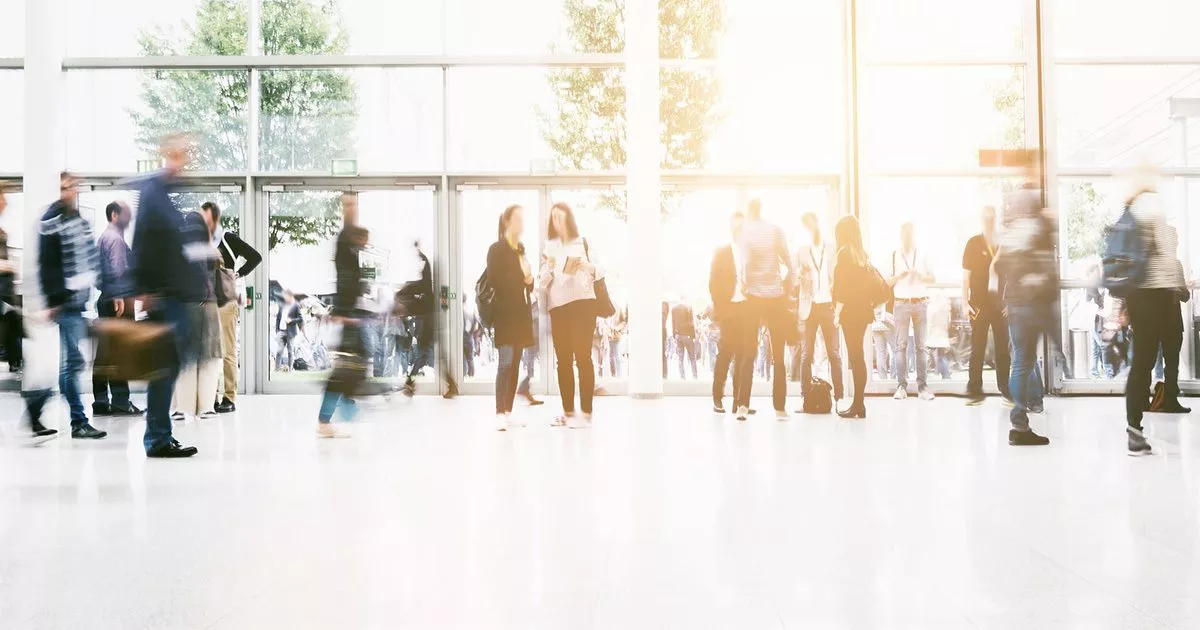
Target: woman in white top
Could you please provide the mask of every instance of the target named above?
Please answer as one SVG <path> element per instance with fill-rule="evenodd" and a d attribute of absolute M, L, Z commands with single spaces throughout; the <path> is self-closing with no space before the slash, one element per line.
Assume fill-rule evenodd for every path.
<path fill-rule="evenodd" d="M 593 262 L 593 254 L 586 240 L 581 237 L 572 209 L 566 203 L 558 202 L 552 206 L 547 238 L 541 266 L 541 283 L 547 294 L 547 302 L 557 363 L 558 377 L 564 414 L 554 424 L 584 429 L 590 426 L 595 385 L 595 371 L 591 354 L 593 333 L 596 326 L 596 298 L 593 285 L 602 276 Z M 579 373 L 578 390 L 581 416 L 576 415 L 575 402 L 576 384 L 573 369 L 576 365 Z"/>

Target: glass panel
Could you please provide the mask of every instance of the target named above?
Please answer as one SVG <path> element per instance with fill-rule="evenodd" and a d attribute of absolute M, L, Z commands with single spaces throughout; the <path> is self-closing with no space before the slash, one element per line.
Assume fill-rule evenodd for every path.
<path fill-rule="evenodd" d="M 595 188 L 573 189 L 556 188 L 550 190 L 550 203 L 566 202 L 574 211 L 580 232 L 587 240 L 591 254 L 606 273 L 606 284 L 617 313 L 613 317 L 598 321 L 593 346 L 594 361 L 601 382 L 626 378 L 630 351 L 627 341 L 629 337 L 628 325 L 633 323 L 628 321 L 627 280 L 633 271 L 628 268 L 629 257 L 622 255 L 628 241 L 626 221 L 626 199 L 624 191 Z"/>
<path fill-rule="evenodd" d="M 98 71 L 68 71 L 66 75 L 67 100 L 89 106 L 64 108 L 67 127 L 66 160 L 69 169 L 86 172 L 134 172 L 139 160 L 157 157 L 158 141 L 168 133 L 186 131 L 193 134 L 197 140 L 192 169 L 206 171 L 241 171 L 247 166 L 248 73 L 243 71 L 102 70 Z"/>
<path fill-rule="evenodd" d="M 276 70 L 263 72 L 261 80 L 262 113 L 260 147 L 260 167 L 267 171 L 329 171 L 334 158 L 357 158 L 360 172 L 414 172 L 440 169 L 442 164 L 442 133 L 441 74 L 437 69 L 321 69 L 317 70 Z"/>
<path fill-rule="evenodd" d="M 23 169 L 24 161 L 24 96 L 23 71 L 15 70 L 2 70 L 0 74 L 0 95 L 4 95 L 0 100 L 0 153 L 0 172 L 20 173 Z"/>
<path fill-rule="evenodd" d="M 332 302 L 335 285 L 333 258 L 336 235 L 341 230 L 340 191 L 274 191 L 268 196 L 270 250 L 267 258 L 270 277 L 268 355 L 272 381 L 318 381 L 330 367 L 330 353 L 335 347 L 335 332 L 328 322 L 328 307 Z M 431 277 L 436 278 L 435 199 L 433 191 L 392 190 L 359 192 L 360 224 L 370 231 L 370 246 L 361 258 L 363 265 L 374 269 L 375 278 L 370 281 L 370 293 L 379 305 L 378 315 L 370 319 L 365 329 L 372 360 L 370 375 L 381 378 L 396 378 L 412 372 L 420 382 L 436 382 L 435 331 L 440 311 L 396 317 L 390 314 L 396 291 L 422 277 L 423 255 L 430 265 Z M 296 326 L 280 331 L 280 312 L 298 314 Z"/>
<path fill-rule="evenodd" d="M 508 205 L 517 204 L 523 207 L 525 226 L 522 241 L 526 248 L 526 255 L 533 271 L 537 272 L 541 252 L 542 226 L 539 213 L 540 191 L 536 189 L 506 190 L 466 190 L 460 193 L 462 213 L 462 276 L 459 283 L 463 297 L 464 312 L 463 333 L 463 375 L 466 382 L 495 382 L 498 355 L 491 336 L 479 325 L 475 305 L 475 284 L 486 267 L 488 250 L 497 240 L 498 219 Z M 532 386 L 536 394 L 542 392 L 539 382 L 531 382 L 538 372 L 539 361 L 539 347 L 525 348 L 522 364 L 522 388 Z M 537 290 L 532 294 L 535 302 L 532 310 L 535 318 L 540 318 Z M 538 322 L 534 322 L 534 344 L 540 343 Z"/>
<path fill-rule="evenodd" d="M 892 60 L 898 57 L 951 60 L 1022 54 L 1024 38 L 1023 27 L 1024 0 L 908 0 L 901 2 L 890 0 L 858 0 L 857 11 L 860 53 L 865 61 Z"/>
<path fill-rule="evenodd" d="M 624 42 L 624 3 L 583 0 L 512 0 L 505 2 L 490 0 L 443 0 L 446 5 L 446 32 L 447 52 L 451 54 L 483 55 L 496 54 L 544 54 L 550 52 L 622 52 Z"/>
<path fill-rule="evenodd" d="M 977 177 L 942 178 L 938 177 L 901 178 L 895 177 L 868 177 L 863 180 L 862 195 L 866 246 L 882 273 L 889 274 L 892 268 L 890 254 L 899 247 L 900 226 L 907 221 L 914 224 L 918 249 L 924 249 L 930 257 L 938 282 L 961 283 L 963 250 L 968 239 L 981 231 L 981 211 L 986 205 L 1002 210 L 1006 192 L 1020 186 L 1020 179 Z"/>
<path fill-rule="evenodd" d="M 6 181 L 0 187 L 0 193 L 6 202 L 5 207 L 0 213 L 0 228 L 7 234 L 8 254 L 8 261 L 17 271 L 14 280 L 18 283 L 21 279 L 20 270 L 23 256 L 22 251 L 24 224 L 24 194 L 15 192 L 3 193 L 4 190 L 13 190 L 16 182 Z M 0 341 L 0 382 L 9 381 L 16 381 L 20 379 L 19 367 L 9 362 L 19 360 L 15 355 L 9 357 L 7 343 Z M 0 317 L 0 340 L 9 340 L 8 331 L 4 328 L 10 324 L 8 318 Z M 19 306 L 18 296 L 21 292 L 20 286 L 15 286 L 11 300 L 14 306 Z"/>
<path fill-rule="evenodd" d="M 24 0 L 5 0 L 0 10 L 6 18 L 0 23 L 0 57 L 23 57 L 25 50 L 25 13 Z"/>
<path fill-rule="evenodd" d="M 449 168 L 458 171 L 501 171 L 526 173 L 555 167 L 565 170 L 618 170 L 625 162 L 625 95 L 621 70 L 588 68 L 540 69 L 451 68 L 448 72 Z"/>
<path fill-rule="evenodd" d="M 1195 36 L 1194 25 L 1200 22 L 1200 5 L 1190 0 L 1147 0 L 1131 4 L 1122 0 L 1054 0 L 1052 17 L 1054 54 L 1058 56 L 1083 56 L 1124 57 L 1153 56 L 1200 56 L 1200 43 Z"/>
<path fill-rule="evenodd" d="M 1133 334 L 1119 302 L 1101 288 L 1063 290 L 1062 306 L 1065 323 L 1062 350 L 1065 356 L 1063 374 L 1065 378 L 1073 380 L 1109 381 L 1123 383 L 1127 375 L 1132 359 Z"/>
<path fill-rule="evenodd" d="M 860 149 L 866 169 L 970 168 L 979 166 L 979 150 L 1021 148 L 1025 146 L 1025 121 L 1023 69 L 1015 67 L 930 68 L 886 67 L 866 68 L 861 73 L 860 98 L 861 124 Z M 920 95 L 915 98 L 900 98 L 899 95 Z"/>
<path fill-rule="evenodd" d="M 971 351 L 971 322 L 963 307 L 962 292 L 957 288 L 936 288 L 931 290 L 927 310 L 925 354 L 922 360 L 926 363 L 927 383 L 950 380 L 964 382 L 968 379 Z M 900 367 L 897 354 L 898 342 L 894 315 L 880 307 L 870 328 L 870 365 L 872 381 L 897 381 Z M 986 388 L 996 381 L 996 370 L 994 340 L 989 334 L 989 342 L 985 353 L 983 383 Z M 908 342 L 907 381 L 911 386 L 916 384 L 917 349 L 913 332 L 910 331 Z"/>
<path fill-rule="evenodd" d="M 1148 163 L 1173 166 L 1200 165 L 1200 147 L 1193 138 L 1200 138 L 1200 76 L 1199 66 L 1063 66 L 1056 69 L 1057 129 L 1059 148 L 1058 164 L 1072 166 L 1136 166 Z M 1180 116 L 1172 115 L 1173 107 Z"/>
<path fill-rule="evenodd" d="M 66 56 L 242 55 L 247 53 L 248 0 L 173 0 L 169 2 L 158 0 L 66 0 Z"/>

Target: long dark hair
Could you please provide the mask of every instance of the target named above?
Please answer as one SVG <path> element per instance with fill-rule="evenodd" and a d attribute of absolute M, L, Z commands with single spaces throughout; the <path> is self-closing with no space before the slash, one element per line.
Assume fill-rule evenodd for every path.
<path fill-rule="evenodd" d="M 557 238 L 565 242 L 579 237 L 579 232 L 574 213 L 570 206 L 564 202 L 556 202 L 551 208 L 551 215 L 548 223 L 547 234 L 547 240 L 552 240 Z M 564 213 L 567 233 L 566 235 L 560 235 L 556 233 L 554 228 L 553 213 L 556 210 L 560 210 Z"/>
<path fill-rule="evenodd" d="M 523 208 L 518 204 L 514 204 L 507 207 L 502 213 L 499 218 L 498 225 L 498 240 L 503 241 L 506 239 L 506 233 L 513 214 Z"/>
<path fill-rule="evenodd" d="M 869 261 L 863 244 L 860 226 L 856 218 L 852 216 L 846 216 L 839 220 L 834 230 L 836 245 L 839 251 L 846 250 L 857 265 L 865 267 Z"/>

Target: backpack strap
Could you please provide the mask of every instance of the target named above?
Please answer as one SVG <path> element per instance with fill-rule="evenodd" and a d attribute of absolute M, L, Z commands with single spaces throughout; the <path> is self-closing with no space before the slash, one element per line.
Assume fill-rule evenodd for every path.
<path fill-rule="evenodd" d="M 582 241 L 585 252 L 585 257 L 590 263 L 590 255 L 589 246 L 586 238 L 583 238 Z"/>

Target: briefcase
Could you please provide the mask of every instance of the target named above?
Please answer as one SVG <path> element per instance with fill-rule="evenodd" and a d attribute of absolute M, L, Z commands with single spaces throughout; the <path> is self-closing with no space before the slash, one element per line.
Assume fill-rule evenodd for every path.
<path fill-rule="evenodd" d="M 177 362 L 177 351 L 173 332 L 169 324 L 114 318 L 104 318 L 97 321 L 91 326 L 97 349 L 92 373 L 108 380 L 129 381 L 151 381 L 166 376 Z"/>

